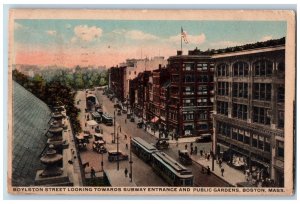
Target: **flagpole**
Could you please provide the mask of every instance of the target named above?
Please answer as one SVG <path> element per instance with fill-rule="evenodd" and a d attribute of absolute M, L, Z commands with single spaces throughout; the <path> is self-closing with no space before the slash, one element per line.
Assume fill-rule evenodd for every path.
<path fill-rule="evenodd" d="M 180 33 L 181 39 L 181 53 L 182 51 L 182 36 L 183 38 L 182 34 L 182 30 L 183 30 L 181 26 L 181 35 Z"/>

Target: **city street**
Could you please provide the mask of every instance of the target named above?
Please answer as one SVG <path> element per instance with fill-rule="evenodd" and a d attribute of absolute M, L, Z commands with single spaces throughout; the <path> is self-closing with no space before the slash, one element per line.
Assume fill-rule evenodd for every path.
<path fill-rule="evenodd" d="M 129 147 L 129 137 L 140 137 L 149 143 L 155 143 L 157 138 L 141 128 L 137 128 L 136 119 L 135 122 L 131 122 L 126 118 L 126 114 L 118 116 L 116 112 L 116 130 L 119 135 L 119 147 L 121 151 L 129 155 L 129 150 L 125 148 L 127 143 Z M 133 161 L 133 180 L 137 186 L 167 186 L 168 184 L 152 171 L 152 168 L 134 155 L 132 153 Z M 193 172 L 194 178 L 194 186 L 210 187 L 217 186 L 230 186 L 226 182 L 213 174 L 207 175 L 202 173 L 202 167 L 200 164 L 193 162 L 193 164 L 187 167 Z M 92 165 L 96 171 L 100 171 L 101 155 L 92 150 L 92 143 L 93 139 L 91 139 L 87 151 L 81 152 L 82 163 L 89 162 L 91 167 Z M 103 104 L 103 111 L 113 117 L 114 113 L 114 109 L 113 104 L 106 96 L 102 94 L 102 91 L 94 91 L 95 94 L 100 104 Z M 112 134 L 114 131 L 114 126 L 105 126 L 104 124 L 100 124 L 100 126 L 103 131 L 104 138 L 107 143 L 106 147 L 108 150 L 117 149 L 117 145 L 112 143 Z M 171 142 L 168 150 L 163 151 L 178 161 L 178 149 L 184 149 L 187 144 L 189 151 L 190 143 L 179 142 L 178 147 L 175 142 Z M 85 128 L 85 117 L 86 113 L 84 111 L 86 105 L 85 102 L 85 91 L 79 91 L 75 100 L 81 100 L 78 106 L 81 110 L 80 118 L 83 129 Z M 192 145 L 197 146 L 198 150 L 202 150 L 208 153 L 211 148 L 211 143 L 195 143 Z M 117 163 L 108 162 L 107 158 L 107 154 L 104 154 L 104 169 L 117 169 Z M 126 167 L 129 171 L 129 161 L 120 161 L 120 174 L 124 174 L 124 170 Z M 86 128 L 93 133 L 93 129 L 88 124 Z M 86 168 L 86 172 L 90 172 L 90 168 Z M 128 139 L 126 141 L 124 135 L 127 135 Z"/>

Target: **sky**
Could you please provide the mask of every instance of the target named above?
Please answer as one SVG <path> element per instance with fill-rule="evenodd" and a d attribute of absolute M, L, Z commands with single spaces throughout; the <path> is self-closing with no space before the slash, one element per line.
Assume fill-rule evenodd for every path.
<path fill-rule="evenodd" d="M 67 67 L 82 66 L 115 66 L 129 58 L 151 58 L 159 55 L 167 58 L 176 54 L 176 50 L 180 50 L 181 45 L 181 26 L 186 34 L 188 43 L 183 43 L 183 51 L 185 55 L 188 50 L 197 48 L 202 50 L 223 48 L 285 37 L 287 24 L 283 21 L 208 21 L 146 20 L 59 20 L 17 19 L 14 24 L 14 44 L 15 64 L 25 64 L 46 66 L 50 66 L 54 65 Z"/>

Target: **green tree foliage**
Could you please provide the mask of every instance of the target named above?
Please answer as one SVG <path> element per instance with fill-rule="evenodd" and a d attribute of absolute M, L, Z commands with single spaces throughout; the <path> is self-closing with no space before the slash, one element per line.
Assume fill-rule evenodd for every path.
<path fill-rule="evenodd" d="M 13 70 L 13 79 L 29 91 L 42 100 L 50 107 L 54 106 L 56 102 L 60 102 L 65 105 L 67 115 L 69 116 L 75 135 L 76 134 L 82 131 L 80 123 L 78 117 L 80 110 L 75 105 L 75 96 L 76 92 L 72 90 L 70 86 L 65 85 L 61 78 L 59 77 L 48 82 L 45 81 L 41 76 L 37 75 L 35 77 L 31 78 L 27 76 L 16 70 Z"/>

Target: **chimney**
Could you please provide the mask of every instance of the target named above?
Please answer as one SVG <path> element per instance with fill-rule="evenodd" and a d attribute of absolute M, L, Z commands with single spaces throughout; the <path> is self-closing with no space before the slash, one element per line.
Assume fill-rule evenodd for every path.
<path fill-rule="evenodd" d="M 181 50 L 177 50 L 177 55 L 182 55 L 182 51 Z"/>

